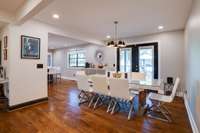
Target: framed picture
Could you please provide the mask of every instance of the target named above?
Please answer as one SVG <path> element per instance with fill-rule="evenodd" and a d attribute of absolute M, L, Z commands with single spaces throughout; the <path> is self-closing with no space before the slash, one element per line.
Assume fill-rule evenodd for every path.
<path fill-rule="evenodd" d="M 4 60 L 7 60 L 7 49 L 5 49 L 3 50 Z"/>
<path fill-rule="evenodd" d="M 33 37 L 27 36 L 22 35 L 21 38 L 21 58 L 24 59 L 40 59 L 40 38 Z"/>
<path fill-rule="evenodd" d="M 8 42 L 8 37 L 6 36 L 4 36 L 4 48 L 7 48 L 8 44 L 7 46 Z"/>

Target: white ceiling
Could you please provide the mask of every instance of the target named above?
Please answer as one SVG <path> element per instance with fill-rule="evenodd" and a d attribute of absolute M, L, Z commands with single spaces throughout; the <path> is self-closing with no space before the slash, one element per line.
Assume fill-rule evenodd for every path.
<path fill-rule="evenodd" d="M 13 14 L 14 13 L 21 7 L 26 0 L 0 0 L 0 10 L 6 12 Z"/>
<path fill-rule="evenodd" d="M 5 23 L 0 21 L 0 29 L 7 24 Z"/>
<path fill-rule="evenodd" d="M 79 45 L 86 44 L 87 42 L 82 41 L 75 39 L 71 38 L 58 35 L 49 33 L 48 38 L 48 48 L 51 49 L 58 49 L 62 48 L 71 47 Z"/>
<path fill-rule="evenodd" d="M 41 21 L 52 24 L 61 28 L 68 29 L 72 29 L 77 32 L 85 34 L 100 40 L 105 40 L 105 36 L 109 33 L 113 37 L 114 28 L 113 21 L 118 19 L 119 23 L 119 37 L 127 37 L 154 33 L 159 32 L 156 27 L 159 25 L 164 25 L 165 27 L 164 31 L 168 31 L 172 30 L 183 29 L 190 11 L 192 0 L 56 0 L 48 6 L 37 15 L 36 14 L 35 18 Z M 57 13 L 61 16 L 59 20 L 55 20 L 51 17 L 53 13 Z"/>

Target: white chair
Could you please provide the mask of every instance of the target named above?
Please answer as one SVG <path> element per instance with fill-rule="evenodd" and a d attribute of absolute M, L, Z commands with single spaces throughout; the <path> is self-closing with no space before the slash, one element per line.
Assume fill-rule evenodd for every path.
<path fill-rule="evenodd" d="M 129 86 L 128 81 L 127 79 L 123 79 L 111 78 L 110 80 L 109 78 L 110 94 L 112 98 L 113 106 L 111 111 L 110 109 L 111 113 L 112 114 L 113 114 L 115 110 L 117 104 L 120 109 L 119 101 L 125 102 L 125 104 L 129 103 L 130 105 L 129 113 L 128 116 L 128 120 L 130 120 L 132 112 L 134 108 L 133 106 L 134 106 L 133 100 L 135 96 L 135 95 L 130 94 L 129 91 Z M 111 104 L 110 102 L 109 107 L 107 111 L 108 112 L 111 107 L 110 108 Z"/>
<path fill-rule="evenodd" d="M 113 78 L 113 73 L 117 73 L 114 71 L 108 71 L 107 73 L 107 78 L 108 76 L 108 72 L 109 74 L 109 78 Z"/>
<path fill-rule="evenodd" d="M 145 73 L 137 72 L 132 72 L 130 75 L 131 80 L 138 81 L 145 80 Z M 132 85 L 130 91 L 132 92 L 130 93 L 137 94 L 138 95 L 140 91 L 144 91 L 142 90 L 140 90 L 139 86 L 135 85 Z"/>
<path fill-rule="evenodd" d="M 145 73 L 139 72 L 132 72 L 131 75 L 132 80 L 145 80 Z"/>
<path fill-rule="evenodd" d="M 89 107 L 91 106 L 94 101 L 94 100 L 97 96 L 97 99 L 94 105 L 94 110 L 99 102 L 100 100 L 101 104 L 103 103 L 103 99 L 104 97 L 108 97 L 110 94 L 109 90 L 108 89 L 107 77 L 104 75 L 94 75 L 90 77 L 92 78 L 91 79 L 93 83 L 93 92 L 97 94 L 95 96 L 94 94 L 90 102 Z"/>
<path fill-rule="evenodd" d="M 89 82 L 88 81 L 88 77 L 86 75 L 78 74 L 77 73 L 76 77 L 78 89 L 80 90 L 79 97 L 78 95 L 79 101 L 80 99 L 79 105 L 84 103 L 89 102 L 89 100 L 91 96 L 91 94 L 93 90 L 90 86 Z"/>
<path fill-rule="evenodd" d="M 61 68 L 59 67 L 54 67 L 56 75 L 56 83 L 58 78 L 61 82 Z"/>
<path fill-rule="evenodd" d="M 177 88 L 178 88 L 180 82 L 180 78 L 176 78 L 176 80 L 170 96 L 163 95 L 155 93 L 150 93 L 148 97 L 152 102 L 152 104 L 153 104 L 149 110 L 148 115 L 149 117 L 157 119 L 168 122 L 172 122 L 171 114 L 168 110 L 164 105 L 166 103 L 171 103 L 173 100 L 175 96 Z M 158 117 L 153 115 L 152 113 L 154 113 L 157 112 L 161 113 L 161 115 L 165 118 Z"/>

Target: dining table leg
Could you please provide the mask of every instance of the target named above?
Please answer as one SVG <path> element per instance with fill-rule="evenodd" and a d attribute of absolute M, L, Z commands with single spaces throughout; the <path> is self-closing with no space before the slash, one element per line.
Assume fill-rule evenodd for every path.
<path fill-rule="evenodd" d="M 145 91 L 140 91 L 138 95 L 138 97 L 137 101 L 138 99 L 137 104 L 137 116 L 143 116 L 147 110 L 147 106 L 146 101 L 147 92 L 144 90 Z"/>

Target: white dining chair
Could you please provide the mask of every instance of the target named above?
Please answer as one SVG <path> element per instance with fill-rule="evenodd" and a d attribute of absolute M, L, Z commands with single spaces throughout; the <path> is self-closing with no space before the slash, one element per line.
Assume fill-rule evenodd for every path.
<path fill-rule="evenodd" d="M 97 95 L 93 95 L 93 96 L 90 102 L 89 107 L 91 106 L 94 101 L 95 98 L 97 98 L 93 108 L 95 109 L 98 103 L 101 102 L 102 105 L 103 103 L 103 98 L 108 97 L 109 97 L 110 93 L 109 89 L 108 91 L 108 86 L 107 77 L 104 75 L 93 75 L 92 77 L 91 75 L 91 80 L 93 84 L 93 92 Z"/>
<path fill-rule="evenodd" d="M 132 72 L 131 74 L 131 78 L 134 80 L 145 80 L 145 73 L 139 72 Z"/>
<path fill-rule="evenodd" d="M 116 106 L 118 105 L 119 109 L 120 107 L 119 101 L 120 103 L 120 101 L 125 103 L 126 105 L 127 103 L 131 106 L 130 107 L 128 115 L 128 120 L 130 120 L 132 112 L 134 108 L 134 104 L 133 102 L 135 95 L 129 93 L 129 87 L 128 80 L 126 79 L 120 79 L 114 78 L 110 78 L 109 81 L 110 91 L 110 95 L 112 98 L 113 106 L 108 108 L 108 109 L 111 108 L 111 113 L 112 115 L 115 111 Z M 111 106 L 111 104 L 108 105 Z"/>
<path fill-rule="evenodd" d="M 131 80 L 138 81 L 138 82 L 144 80 L 145 80 L 145 73 L 139 72 L 131 72 L 130 77 Z M 142 90 L 140 90 L 142 89 L 138 87 L 140 86 L 133 84 L 132 83 L 131 90 L 130 88 L 131 93 L 136 94 L 138 95 L 140 91 L 144 91 Z"/>
<path fill-rule="evenodd" d="M 80 105 L 84 103 L 89 102 L 90 98 L 92 95 L 93 90 L 88 81 L 88 79 L 87 75 L 80 74 L 76 74 L 77 85 L 79 90 L 80 90 L 79 96 L 78 97 L 80 101 L 79 104 Z"/>
<path fill-rule="evenodd" d="M 172 122 L 172 119 L 171 114 L 165 105 L 165 103 L 171 103 L 174 99 L 176 92 L 180 82 L 180 78 L 176 78 L 175 84 L 174 84 L 171 95 L 168 95 L 170 96 L 154 93 L 150 93 L 148 97 L 152 102 L 152 106 L 149 108 L 148 115 L 149 117 L 157 119 L 168 122 Z M 159 112 L 163 117 L 163 118 L 156 116 L 155 116 L 151 113 L 156 113 L 154 112 Z"/>

